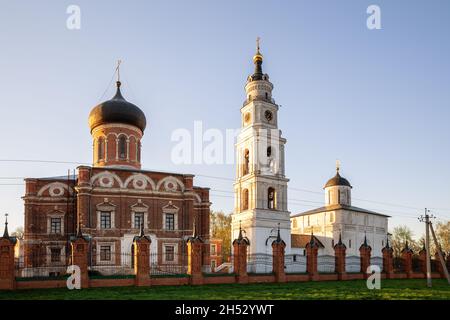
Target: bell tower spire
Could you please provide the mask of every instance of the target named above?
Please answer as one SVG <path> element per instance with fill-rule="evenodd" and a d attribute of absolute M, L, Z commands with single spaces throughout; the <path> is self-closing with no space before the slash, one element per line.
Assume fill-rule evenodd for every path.
<path fill-rule="evenodd" d="M 263 74 L 262 70 L 263 56 L 260 51 L 260 37 L 257 37 L 256 42 L 256 52 L 254 56 L 253 57 L 253 61 L 255 66 L 255 70 L 253 76 L 252 74 L 252 79 L 255 80 L 263 80 Z"/>

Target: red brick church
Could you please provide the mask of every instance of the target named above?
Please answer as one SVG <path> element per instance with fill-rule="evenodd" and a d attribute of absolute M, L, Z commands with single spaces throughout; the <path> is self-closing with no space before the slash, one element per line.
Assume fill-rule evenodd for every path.
<path fill-rule="evenodd" d="M 46 265 L 45 274 L 52 270 L 47 266 L 55 266 L 54 272 L 58 273 L 58 264 L 64 265 L 70 254 L 70 240 L 79 231 L 89 240 L 90 262 L 92 266 L 113 265 L 132 264 L 123 257 L 132 257 L 132 240 L 142 229 L 151 240 L 151 252 L 153 256 L 152 264 L 185 266 L 186 261 L 181 261 L 186 252 L 186 239 L 192 235 L 194 223 L 200 237 L 204 240 L 203 259 L 203 267 L 206 271 L 209 267 L 209 216 L 210 210 L 209 189 L 194 186 L 194 175 L 141 170 L 141 142 L 146 126 L 146 118 L 142 110 L 124 99 L 120 91 L 121 83 L 117 80 L 117 92 L 113 98 L 94 107 L 89 116 L 89 124 L 93 142 L 93 166 L 78 166 L 77 174 L 72 177 L 26 178 L 24 238 L 22 242 L 24 256 L 23 263 L 25 267 L 32 268 Z"/>

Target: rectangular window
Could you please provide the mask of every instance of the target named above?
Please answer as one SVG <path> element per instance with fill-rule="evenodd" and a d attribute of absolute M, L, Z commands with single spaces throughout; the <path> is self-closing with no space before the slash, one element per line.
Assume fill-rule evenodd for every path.
<path fill-rule="evenodd" d="M 111 246 L 107 245 L 103 246 L 100 246 L 100 261 L 111 261 Z"/>
<path fill-rule="evenodd" d="M 142 227 L 140 226 L 144 224 L 144 213 L 135 213 L 134 218 L 134 228 L 140 229 Z"/>
<path fill-rule="evenodd" d="M 61 232 L 61 218 L 51 218 L 51 233 L 56 234 L 60 234 Z"/>
<path fill-rule="evenodd" d="M 175 259 L 174 254 L 175 256 L 175 247 L 173 246 L 165 246 L 165 261 L 169 262 L 173 262 Z"/>
<path fill-rule="evenodd" d="M 216 267 L 216 260 L 211 260 L 211 270 L 214 271 Z"/>
<path fill-rule="evenodd" d="M 51 248 L 51 262 L 60 262 L 61 260 L 61 249 L 59 248 Z"/>
<path fill-rule="evenodd" d="M 351 248 L 351 239 L 349 239 L 349 248 Z"/>
<path fill-rule="evenodd" d="M 100 225 L 101 229 L 110 229 L 111 227 L 111 213 L 109 212 L 101 212 L 100 217 Z"/>
<path fill-rule="evenodd" d="M 165 229 L 168 230 L 175 230 L 175 215 L 170 213 L 166 213 L 165 218 Z"/>
<path fill-rule="evenodd" d="M 217 245 L 213 244 L 211 246 L 211 255 L 216 255 L 216 246 Z"/>

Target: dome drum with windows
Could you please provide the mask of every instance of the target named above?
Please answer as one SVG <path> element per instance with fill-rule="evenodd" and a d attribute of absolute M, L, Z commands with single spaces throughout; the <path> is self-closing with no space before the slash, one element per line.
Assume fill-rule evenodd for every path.
<path fill-rule="evenodd" d="M 117 89 L 115 96 L 111 99 L 101 103 L 93 108 L 89 116 L 89 124 L 93 141 L 93 166 L 109 167 L 141 168 L 141 141 L 146 125 L 146 117 L 142 110 L 132 103 L 125 100 L 120 91 L 121 81 L 116 81 Z"/>
<path fill-rule="evenodd" d="M 337 161 L 336 168 L 336 175 L 327 181 L 324 187 L 325 191 L 325 201 L 326 205 L 344 205 L 351 206 L 351 191 L 352 187 L 349 181 L 340 175 L 339 170 L 340 172 L 340 165 Z"/>

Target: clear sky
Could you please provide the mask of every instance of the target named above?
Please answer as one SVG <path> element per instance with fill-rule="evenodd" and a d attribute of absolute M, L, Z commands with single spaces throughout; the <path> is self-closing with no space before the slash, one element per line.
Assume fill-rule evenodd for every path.
<path fill-rule="evenodd" d="M 286 173 L 289 178 L 289 210 L 296 213 L 324 205 L 323 185 L 334 173 L 336 158 L 342 162 L 342 173 L 353 185 L 353 205 L 392 215 L 389 228 L 406 223 L 420 237 L 423 227 L 416 219 L 427 205 L 439 219 L 450 219 L 450 36 L 450 2 L 445 0 L 423 1 L 261 1 L 80 1 L 2 1 L 0 15 L 0 130 L 1 134 L 0 160 L 36 159 L 91 163 L 91 140 L 86 120 L 92 107 L 113 95 L 114 87 L 110 83 L 117 59 L 123 59 L 121 71 L 124 98 L 136 104 L 146 113 L 148 124 L 143 141 L 143 168 L 197 174 L 196 184 L 210 187 L 213 209 L 231 212 L 233 205 L 232 185 L 235 173 L 234 165 L 175 165 L 171 160 L 171 133 L 178 128 L 193 130 L 195 120 L 203 121 L 204 128 L 239 128 L 246 76 L 252 72 L 256 37 L 260 35 L 262 52 L 265 58 L 263 68 L 275 85 L 273 96 L 280 105 L 279 124 L 286 139 Z M 2 161 L 0 165 L 0 213 L 9 212 L 12 229 L 23 224 L 23 180 L 10 178 L 64 175 L 77 165 L 67 164 Z M 367 7 L 375 3 L 381 7 L 381 30 L 370 30 L 366 27 Z M 67 6 L 77 4 L 81 10 L 81 30 L 70 30 L 66 28 Z M 219 179 L 204 176 L 224 177 Z"/>

